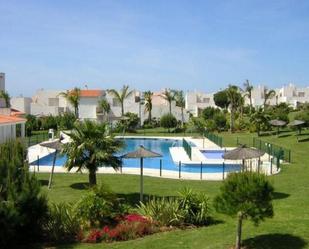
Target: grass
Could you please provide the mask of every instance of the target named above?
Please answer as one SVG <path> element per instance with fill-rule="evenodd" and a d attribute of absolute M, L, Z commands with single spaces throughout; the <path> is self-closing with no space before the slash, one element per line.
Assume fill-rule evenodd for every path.
<path fill-rule="evenodd" d="M 275 188 L 274 210 L 275 214 L 273 218 L 267 220 L 256 227 L 249 221 L 245 221 L 244 225 L 243 236 L 244 241 L 258 249 L 296 249 L 309 248 L 309 151 L 309 142 L 297 142 L 294 132 L 286 132 L 283 137 L 271 136 L 266 136 L 262 139 L 283 146 L 292 150 L 292 164 L 282 164 L 282 170 L 280 174 L 269 177 Z M 213 212 L 214 217 L 222 222 L 218 224 L 206 227 L 155 234 L 138 240 L 108 244 L 78 244 L 57 246 L 57 248 L 89 249 L 106 248 L 116 249 L 127 248 L 149 248 L 156 249 L 175 248 L 224 249 L 229 248 L 234 242 L 236 224 L 235 219 Z M 181 188 L 186 186 L 207 193 L 211 199 L 217 194 L 222 183 L 218 182 L 173 180 L 157 178 L 145 177 L 145 195 L 167 196 L 176 195 Z M 50 202 L 75 202 L 86 190 L 84 186 L 87 182 L 89 176 L 78 174 L 55 174 L 53 189 L 48 191 L 46 186 L 42 186 L 48 197 Z M 133 202 L 137 201 L 139 192 L 139 176 L 125 175 L 109 175 L 98 175 L 98 183 L 103 182 L 119 195 Z M 230 146 L 236 146 L 237 136 L 241 140 L 250 141 L 255 134 L 241 133 L 232 134 L 222 133 L 224 144 Z M 39 174 L 38 178 L 46 185 L 48 174 Z M 309 137 L 309 132 L 307 131 L 305 136 Z"/>

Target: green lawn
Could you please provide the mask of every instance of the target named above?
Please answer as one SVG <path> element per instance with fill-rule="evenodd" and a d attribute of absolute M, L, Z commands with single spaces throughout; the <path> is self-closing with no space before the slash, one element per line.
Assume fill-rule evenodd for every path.
<path fill-rule="evenodd" d="M 309 142 L 298 143 L 293 132 L 287 132 L 280 137 L 272 136 L 261 137 L 268 141 L 292 150 L 292 163 L 282 165 L 282 171 L 279 175 L 268 177 L 275 187 L 276 193 L 274 203 L 275 216 L 256 227 L 249 221 L 244 223 L 243 238 L 248 243 L 253 243 L 257 249 L 294 249 L 309 248 Z M 222 222 L 218 224 L 196 229 L 180 230 L 152 235 L 138 240 L 108 244 L 87 244 L 65 245 L 56 248 L 72 248 L 77 249 L 96 248 L 150 248 L 154 249 L 175 248 L 195 248 L 202 249 L 206 248 L 225 249 L 229 248 L 234 242 L 236 224 L 234 219 L 213 212 L 214 217 Z M 212 199 L 218 192 L 221 182 L 170 180 L 157 178 L 145 177 L 145 195 L 169 196 L 177 195 L 177 191 L 186 185 L 194 189 L 206 192 Z M 86 191 L 83 183 L 87 182 L 88 176 L 79 174 L 55 174 L 53 190 L 48 191 L 44 185 L 44 190 L 47 194 L 50 202 L 58 202 L 65 201 L 74 202 Z M 103 182 L 119 195 L 133 201 L 138 200 L 138 176 L 126 175 L 98 175 L 98 183 Z M 240 141 L 251 141 L 253 134 L 239 133 L 231 135 L 223 132 L 224 144 L 230 146 L 235 146 L 237 137 L 240 137 Z M 48 178 L 48 174 L 38 174 L 39 179 L 45 184 Z M 309 132 L 303 137 L 309 137 Z"/>

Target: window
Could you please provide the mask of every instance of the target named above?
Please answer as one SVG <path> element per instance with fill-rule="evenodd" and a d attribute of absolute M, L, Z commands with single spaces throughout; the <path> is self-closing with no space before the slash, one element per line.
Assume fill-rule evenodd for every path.
<path fill-rule="evenodd" d="M 112 106 L 117 107 L 121 106 L 120 102 L 115 98 L 113 98 L 113 102 L 112 100 L 113 104 L 114 105 Z"/>
<path fill-rule="evenodd" d="M 298 97 L 305 97 L 305 92 L 298 92 Z"/>
<path fill-rule="evenodd" d="M 210 102 L 210 98 L 203 98 L 203 103 L 209 103 Z"/>
<path fill-rule="evenodd" d="M 59 106 L 59 99 L 57 98 L 48 98 L 48 105 L 51 106 Z"/>

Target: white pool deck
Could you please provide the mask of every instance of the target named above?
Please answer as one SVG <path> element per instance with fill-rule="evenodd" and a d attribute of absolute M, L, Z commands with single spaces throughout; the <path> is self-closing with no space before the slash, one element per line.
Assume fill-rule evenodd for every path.
<path fill-rule="evenodd" d="M 222 165 L 223 161 L 226 164 L 241 164 L 241 161 L 229 161 L 221 159 L 208 159 L 199 151 L 204 149 L 211 150 L 229 150 L 234 148 L 221 148 L 206 138 L 178 137 L 153 137 L 127 136 L 124 138 L 166 139 L 181 140 L 184 138 L 197 146 L 193 148 L 191 161 L 183 147 L 171 147 L 170 151 L 172 158 L 175 163 L 181 162 L 181 164 L 197 164 L 197 168 L 201 164 L 218 164 Z M 210 173 L 191 173 L 183 171 L 183 169 L 179 175 L 179 171 L 165 170 L 163 169 L 160 176 L 160 169 L 154 169 L 144 168 L 144 175 L 146 176 L 188 180 L 214 180 L 216 181 L 225 179 L 229 173 L 228 172 Z M 28 148 L 28 159 L 31 164 L 38 159 L 48 155 L 54 152 L 54 149 L 49 149 L 40 145 L 35 145 Z M 140 171 L 139 164 L 136 168 L 124 168 L 121 170 L 116 171 L 110 167 L 102 167 L 98 169 L 97 173 L 110 174 L 128 174 L 139 175 Z M 270 175 L 272 169 L 272 174 L 275 174 L 279 172 L 275 166 L 271 168 L 269 161 L 269 157 L 266 153 L 261 159 L 260 172 Z M 73 168 L 70 172 L 68 172 L 66 168 L 59 166 L 55 166 L 54 172 L 57 173 L 76 173 L 76 169 Z M 50 173 L 52 167 L 44 165 L 39 165 L 39 172 Z M 251 168 L 254 172 L 258 170 L 257 164 L 257 160 L 252 160 Z M 38 172 L 38 166 L 30 166 L 30 171 L 34 171 Z M 86 169 L 81 172 L 87 174 Z"/>

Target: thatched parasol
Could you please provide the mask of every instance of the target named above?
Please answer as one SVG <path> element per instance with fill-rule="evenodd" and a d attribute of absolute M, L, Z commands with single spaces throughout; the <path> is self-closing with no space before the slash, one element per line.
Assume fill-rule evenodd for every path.
<path fill-rule="evenodd" d="M 143 199 L 143 158 L 150 158 L 161 157 L 163 156 L 159 154 L 146 149 L 145 149 L 141 144 L 137 150 L 132 152 L 128 152 L 127 154 L 122 155 L 122 158 L 128 158 L 135 159 L 140 158 L 140 200 L 142 203 Z"/>
<path fill-rule="evenodd" d="M 287 125 L 289 126 L 293 126 L 298 128 L 298 133 L 301 134 L 301 127 L 304 123 L 305 125 L 305 121 L 301 120 L 294 120 Z"/>
<path fill-rule="evenodd" d="M 270 122 L 269 122 L 272 126 L 276 126 L 277 128 L 277 135 L 279 135 L 279 131 L 280 127 L 282 127 L 286 125 L 286 122 L 281 120 L 275 119 L 274 120 L 270 120 Z"/>
<path fill-rule="evenodd" d="M 227 152 L 222 156 L 224 158 L 222 159 L 233 160 L 242 160 L 243 168 L 244 166 L 246 158 L 247 159 L 259 158 L 265 154 L 264 152 L 254 148 L 250 148 L 245 145 L 241 145 L 235 149 Z"/>
<path fill-rule="evenodd" d="M 54 155 L 52 168 L 50 176 L 48 185 L 48 189 L 50 189 L 52 184 L 52 180 L 54 172 L 54 170 L 56 159 L 58 153 L 61 149 L 62 145 L 61 140 L 64 138 L 60 137 L 60 139 L 56 139 L 52 141 L 44 142 L 43 141 L 40 145 L 47 148 L 52 149 L 56 150 L 55 151 Z"/>

